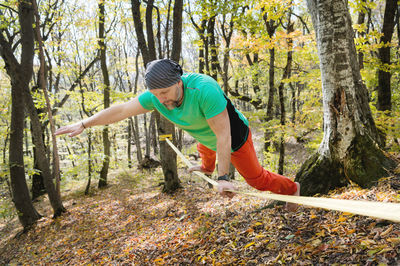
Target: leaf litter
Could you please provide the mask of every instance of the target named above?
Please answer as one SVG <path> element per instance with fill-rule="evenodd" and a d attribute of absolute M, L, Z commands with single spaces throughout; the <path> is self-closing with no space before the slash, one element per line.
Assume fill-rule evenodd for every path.
<path fill-rule="evenodd" d="M 368 217 L 339 212 L 300 206 L 296 212 L 287 212 L 280 204 L 270 208 L 264 208 L 272 202 L 264 199 L 237 195 L 232 199 L 223 198 L 203 183 L 195 183 L 184 179 L 184 188 L 171 195 L 161 193 L 160 187 L 152 187 L 130 182 L 129 179 L 114 179 L 114 183 L 104 190 L 96 190 L 89 197 L 77 194 L 64 200 L 68 213 L 54 220 L 48 216 L 41 219 L 33 229 L 17 238 L 11 238 L 0 248 L 0 264 L 18 264 L 79 265 L 83 264 L 106 265 L 112 264 L 121 265 L 270 265 L 325 265 L 361 264 L 366 265 L 398 265 L 400 261 L 400 224 Z M 361 189 L 353 186 L 332 191 L 328 196 L 333 198 L 395 202 L 400 202 L 399 190 L 400 180 L 396 177 L 383 179 L 371 189 Z M 159 177 L 149 173 L 146 178 L 155 184 Z M 238 182 L 240 189 L 249 189 L 246 185 Z"/>

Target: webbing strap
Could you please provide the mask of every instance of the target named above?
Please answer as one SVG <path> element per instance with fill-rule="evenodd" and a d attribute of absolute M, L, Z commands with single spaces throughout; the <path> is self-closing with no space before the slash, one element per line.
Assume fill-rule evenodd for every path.
<path fill-rule="evenodd" d="M 378 218 L 396 222 L 400 222 L 400 203 L 395 203 L 375 202 L 369 201 L 349 200 L 326 198 L 322 198 L 299 196 L 282 195 L 278 194 L 264 192 L 262 193 L 256 193 L 236 191 L 230 191 L 235 193 L 262 198 L 300 204 L 312 207 L 322 208 L 330 210 L 334 210 L 356 214 Z M 192 166 L 191 162 L 179 151 L 169 139 L 165 139 L 170 146 L 185 163 L 188 167 Z M 211 179 L 201 172 L 195 171 L 194 173 L 217 188 L 218 182 Z"/>

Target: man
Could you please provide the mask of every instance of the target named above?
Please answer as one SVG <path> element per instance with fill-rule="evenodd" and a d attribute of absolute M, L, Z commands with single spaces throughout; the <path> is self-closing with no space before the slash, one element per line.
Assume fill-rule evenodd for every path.
<path fill-rule="evenodd" d="M 222 195 L 233 196 L 225 190 L 236 190 L 228 177 L 230 161 L 249 185 L 263 191 L 268 190 L 278 194 L 293 195 L 300 195 L 300 185 L 283 176 L 267 171 L 261 167 L 256 156 L 247 119 L 233 106 L 216 81 L 207 75 L 192 73 L 183 73 L 182 69 L 178 63 L 168 59 L 161 59 L 150 62 L 146 67 L 145 80 L 148 90 L 128 102 L 110 107 L 98 113 L 75 124 L 63 127 L 57 130 L 56 135 L 69 133 L 71 137 L 79 134 L 86 128 L 98 125 L 110 124 L 124 119 L 133 116 L 156 110 L 178 127 L 184 130 L 200 142 L 197 146 L 203 165 L 191 167 L 188 171 L 200 171 L 206 174 L 211 174 L 215 168 L 216 155 L 218 158 L 218 190 Z M 296 204 L 287 204 L 287 209 L 296 209 Z"/>

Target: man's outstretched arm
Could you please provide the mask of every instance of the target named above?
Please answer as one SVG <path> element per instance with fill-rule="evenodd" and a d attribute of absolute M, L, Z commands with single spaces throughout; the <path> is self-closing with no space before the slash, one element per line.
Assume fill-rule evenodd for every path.
<path fill-rule="evenodd" d="M 149 110 L 143 108 L 139 101 L 137 96 L 135 98 L 125 103 L 114 105 L 108 108 L 101 111 L 94 115 L 76 123 L 59 128 L 55 133 L 56 135 L 67 134 L 71 137 L 78 135 L 83 132 L 85 128 L 100 125 L 106 125 L 114 123 L 120 121 L 129 117 L 149 112 Z"/>

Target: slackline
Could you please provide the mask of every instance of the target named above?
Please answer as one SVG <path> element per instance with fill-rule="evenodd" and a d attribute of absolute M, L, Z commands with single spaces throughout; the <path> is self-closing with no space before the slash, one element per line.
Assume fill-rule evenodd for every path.
<path fill-rule="evenodd" d="M 263 193 L 256 193 L 236 191 L 229 191 L 231 192 L 251 196 L 268 199 L 282 201 L 299 204 L 311 207 L 324 208 L 322 209 L 333 210 L 378 218 L 396 222 L 400 222 L 400 203 L 395 203 L 375 202 L 369 201 L 349 200 L 326 198 L 322 198 L 299 196 L 283 195 L 265 192 Z M 181 159 L 186 163 L 188 167 L 192 166 L 191 162 L 180 152 L 168 138 L 165 138 L 165 140 Z M 217 188 L 218 182 L 211 179 L 201 172 L 195 171 L 194 173 Z"/>

